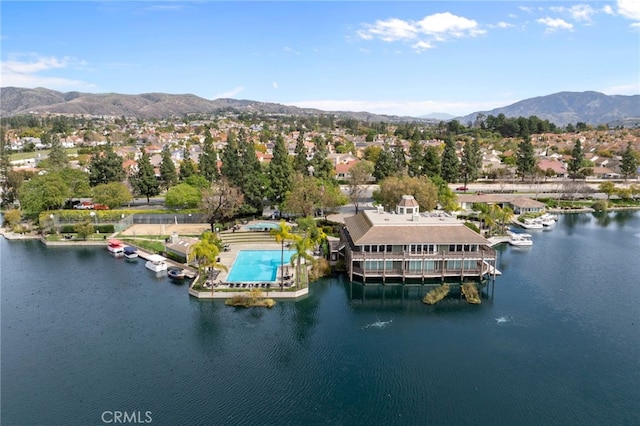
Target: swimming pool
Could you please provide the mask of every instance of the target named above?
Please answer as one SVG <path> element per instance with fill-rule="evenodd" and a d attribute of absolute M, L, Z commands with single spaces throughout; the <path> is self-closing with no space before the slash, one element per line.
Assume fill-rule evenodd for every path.
<path fill-rule="evenodd" d="M 276 276 L 278 268 L 281 263 L 281 250 L 240 250 L 228 276 L 226 281 L 231 282 L 275 282 L 277 278 Z M 284 265 L 290 265 L 290 260 L 295 251 L 284 250 Z"/>
<path fill-rule="evenodd" d="M 280 227 L 278 223 L 264 222 L 262 223 L 256 223 L 248 225 L 246 225 L 246 228 L 253 231 L 269 231 L 273 229 L 279 229 Z"/>

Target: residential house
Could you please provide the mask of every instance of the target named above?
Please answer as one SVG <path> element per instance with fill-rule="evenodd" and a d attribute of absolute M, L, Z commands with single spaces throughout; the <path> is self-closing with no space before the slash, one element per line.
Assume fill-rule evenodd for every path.
<path fill-rule="evenodd" d="M 513 212 L 518 215 L 528 213 L 540 213 L 544 212 L 545 208 L 545 204 L 536 200 L 530 198 L 524 197 L 515 197 L 510 202 Z"/>

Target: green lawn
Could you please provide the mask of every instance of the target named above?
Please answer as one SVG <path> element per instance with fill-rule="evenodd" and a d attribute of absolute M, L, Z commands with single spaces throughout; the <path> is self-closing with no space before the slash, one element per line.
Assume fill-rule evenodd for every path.
<path fill-rule="evenodd" d="M 10 156 L 10 161 L 24 160 L 31 158 L 37 158 L 38 154 L 42 157 L 48 156 L 50 150 L 40 150 L 32 152 L 22 152 L 12 153 Z M 77 156 L 78 148 L 68 148 L 64 150 L 68 156 Z"/>

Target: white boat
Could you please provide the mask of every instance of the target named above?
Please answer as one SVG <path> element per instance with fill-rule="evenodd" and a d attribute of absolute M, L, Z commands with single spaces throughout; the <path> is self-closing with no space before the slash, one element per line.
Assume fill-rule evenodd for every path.
<path fill-rule="evenodd" d="M 525 222 L 520 225 L 526 229 L 542 229 L 544 226 L 541 221 L 534 219 L 525 219 Z"/>
<path fill-rule="evenodd" d="M 124 256 L 128 259 L 134 259 L 138 257 L 137 249 L 134 247 L 129 246 L 125 246 L 124 249 Z"/>
<path fill-rule="evenodd" d="M 153 254 L 148 257 L 146 262 L 145 267 L 155 272 L 161 272 L 167 270 L 167 265 L 165 261 L 167 259 L 164 257 L 159 255 Z"/>
<path fill-rule="evenodd" d="M 549 214 L 545 214 L 536 219 L 544 226 L 549 227 L 555 225 L 556 221 L 558 220 L 557 216 Z"/>
<path fill-rule="evenodd" d="M 532 246 L 533 244 L 531 235 L 526 233 L 513 233 L 509 241 L 509 244 L 515 246 Z"/>

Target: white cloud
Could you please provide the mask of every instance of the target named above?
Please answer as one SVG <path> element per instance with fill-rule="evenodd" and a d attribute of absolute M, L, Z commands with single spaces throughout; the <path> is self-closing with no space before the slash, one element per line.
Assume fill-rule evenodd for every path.
<path fill-rule="evenodd" d="M 45 74 L 50 71 L 63 72 L 67 69 L 75 69 L 82 68 L 87 65 L 83 62 L 71 57 L 58 58 L 53 56 L 26 55 L 28 59 L 24 60 L 13 58 L 0 62 L 0 86 L 5 87 L 9 86 L 24 87 L 46 87 L 52 89 L 60 89 L 64 90 L 73 89 L 88 89 L 96 87 L 92 84 L 82 81 L 59 76 L 49 75 Z"/>
<path fill-rule="evenodd" d="M 312 100 L 292 102 L 288 102 L 287 104 L 305 108 L 315 108 L 327 111 L 365 111 L 380 114 L 416 117 L 436 112 L 447 113 L 458 116 L 466 115 L 476 111 L 482 111 L 489 110 L 516 102 L 515 100 L 507 100 L 503 99 L 498 101 L 472 102 L 409 101 L 368 101 L 346 100 Z"/>
<path fill-rule="evenodd" d="M 575 21 L 587 22 L 591 22 L 591 16 L 595 14 L 596 10 L 589 5 L 574 5 L 570 7 L 558 6 L 560 7 L 550 7 L 549 9 L 552 11 L 565 14 L 571 17 Z"/>
<path fill-rule="evenodd" d="M 501 21 L 496 24 L 495 23 L 495 27 L 504 29 L 505 28 L 510 28 L 515 27 L 515 25 L 502 21 Z"/>
<path fill-rule="evenodd" d="M 378 20 L 373 24 L 365 24 L 363 29 L 358 31 L 357 35 L 366 40 L 370 40 L 376 37 L 388 42 L 401 40 L 414 39 L 417 35 L 417 29 L 414 24 L 409 21 L 405 21 L 395 18 L 384 21 Z"/>
<path fill-rule="evenodd" d="M 564 30 L 573 31 L 573 25 L 560 18 L 556 18 L 544 17 L 535 21 L 547 27 L 546 28 L 545 32 L 550 33 L 554 32 L 558 30 Z"/>
<path fill-rule="evenodd" d="M 234 89 L 214 95 L 213 99 L 228 98 L 232 98 L 244 91 L 244 86 L 238 86 L 234 88 Z"/>
<path fill-rule="evenodd" d="M 424 41 L 420 41 L 411 46 L 418 52 L 421 52 L 426 50 L 431 49 L 434 47 L 431 43 Z"/>
<path fill-rule="evenodd" d="M 591 16 L 597 12 L 589 5 L 573 5 L 569 10 L 569 12 L 575 21 L 582 21 L 591 22 Z"/>
<path fill-rule="evenodd" d="M 283 48 L 283 50 L 285 53 L 299 55 L 300 53 L 299 51 L 295 51 L 295 50 L 288 46 L 287 46 Z"/>
<path fill-rule="evenodd" d="M 274 89 L 278 89 L 278 84 L 275 80 L 272 84 L 272 85 Z"/>
<path fill-rule="evenodd" d="M 636 21 L 640 21 L 640 2 L 637 0 L 617 0 L 617 10 L 619 14 L 625 17 Z"/>
<path fill-rule="evenodd" d="M 473 37 L 484 34 L 486 32 L 480 29 L 478 23 L 473 20 L 447 13 L 439 13 L 425 17 L 416 24 L 421 33 L 445 37 L 448 36 L 458 37 L 469 36 Z"/>
<path fill-rule="evenodd" d="M 436 41 L 444 41 L 455 38 L 470 37 L 475 37 L 486 33 L 476 21 L 446 12 L 426 16 L 419 21 L 405 20 L 394 18 L 386 20 L 378 20 L 372 24 L 364 24 L 356 33 L 361 39 L 366 40 L 378 39 L 386 42 L 407 41 L 416 41 L 412 46 L 419 52 L 434 47 L 432 43 Z"/>
<path fill-rule="evenodd" d="M 601 92 L 608 95 L 635 95 L 640 94 L 640 83 L 636 81 L 635 83 L 613 86 L 602 89 Z"/>

